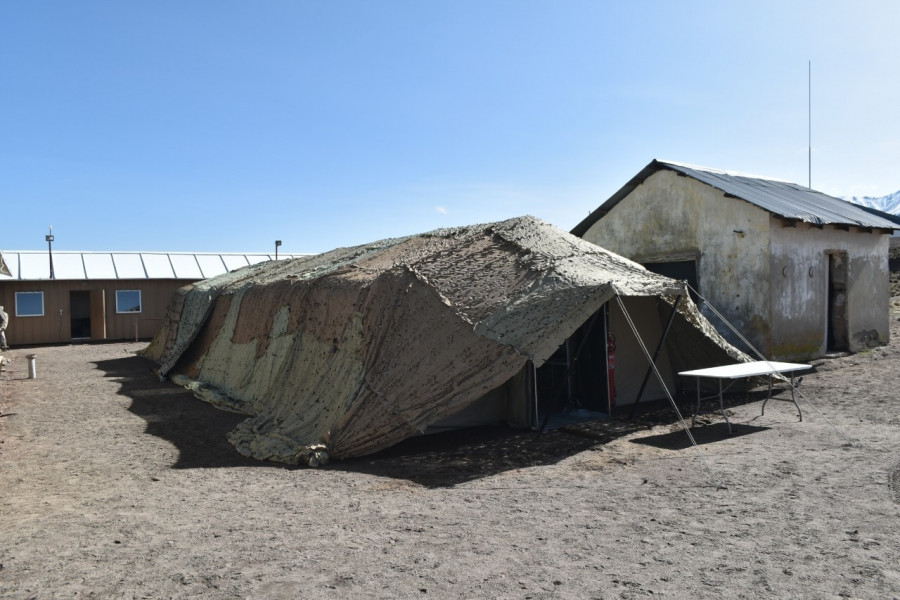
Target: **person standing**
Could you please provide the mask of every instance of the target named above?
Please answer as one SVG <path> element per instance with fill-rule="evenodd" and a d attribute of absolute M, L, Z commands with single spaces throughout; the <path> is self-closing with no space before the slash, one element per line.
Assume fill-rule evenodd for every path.
<path fill-rule="evenodd" d="M 5 311 L 3 305 L 0 305 L 0 349 L 4 350 L 8 350 L 8 347 L 5 333 L 8 323 L 9 318 L 7 313 Z"/>

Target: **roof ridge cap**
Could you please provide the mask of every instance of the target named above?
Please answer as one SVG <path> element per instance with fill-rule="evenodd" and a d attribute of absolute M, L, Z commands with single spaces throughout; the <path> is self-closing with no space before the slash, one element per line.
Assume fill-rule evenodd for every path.
<path fill-rule="evenodd" d="M 789 184 L 794 185 L 801 185 L 789 180 L 737 171 L 719 169 L 683 162 L 657 159 L 657 162 L 661 164 L 687 168 L 695 170 L 738 177 L 742 177 Z"/>

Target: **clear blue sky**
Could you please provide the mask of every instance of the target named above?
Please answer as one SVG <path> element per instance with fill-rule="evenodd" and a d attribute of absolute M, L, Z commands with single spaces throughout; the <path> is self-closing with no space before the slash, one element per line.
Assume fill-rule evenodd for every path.
<path fill-rule="evenodd" d="M 532 214 L 569 230 L 655 157 L 807 183 L 808 61 L 812 63 L 812 187 L 834 195 L 884 195 L 900 190 L 900 2 L 682 1 L 476 0 L 209 0 L 137 2 L 82 0 L 8 0 L 0 3 L 0 249 L 45 249 L 44 237 L 52 224 L 58 250 L 268 251 L 281 238 L 283 252 L 314 252 L 433 229 Z"/>

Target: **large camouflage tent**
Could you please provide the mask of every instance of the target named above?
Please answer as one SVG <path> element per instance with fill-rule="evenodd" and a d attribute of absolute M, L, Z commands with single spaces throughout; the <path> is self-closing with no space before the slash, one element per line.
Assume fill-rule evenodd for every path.
<path fill-rule="evenodd" d="M 261 459 L 314 465 L 328 459 L 365 455 L 443 423 L 467 424 L 501 419 L 515 424 L 537 426 L 541 407 L 537 374 L 567 347 L 570 368 L 576 334 L 600 339 L 589 346 L 604 350 L 614 328 L 618 337 L 615 382 L 620 404 L 634 401 L 650 363 L 625 324 L 627 310 L 650 349 L 666 336 L 657 364 L 667 387 L 677 381 L 677 370 L 737 362 L 746 357 L 723 341 L 686 295 L 684 286 L 529 216 L 496 223 L 442 230 L 304 257 L 258 264 L 193 284 L 175 294 L 161 328 L 145 353 L 159 363 L 161 373 L 217 406 L 249 415 L 228 437 L 241 453 Z M 605 354 L 602 364 L 581 362 L 584 373 L 606 377 Z M 661 397 L 664 388 L 652 377 L 644 397 Z"/>

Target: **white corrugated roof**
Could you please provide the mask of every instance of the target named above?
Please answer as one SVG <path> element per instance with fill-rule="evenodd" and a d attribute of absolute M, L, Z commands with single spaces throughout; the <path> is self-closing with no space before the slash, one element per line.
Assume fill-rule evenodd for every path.
<path fill-rule="evenodd" d="M 178 254 L 180 255 L 169 255 L 177 278 L 182 279 L 204 279 L 203 274 L 198 263 L 195 255 Z"/>
<path fill-rule="evenodd" d="M 275 259 L 274 253 L 201 253 L 179 252 L 100 252 L 54 251 L 52 255 L 54 278 L 58 280 L 141 279 L 174 279 L 197 280 L 219 275 L 249 265 Z M 20 280 L 50 280 L 50 262 L 48 251 L 3 251 L 2 256 L 10 272 L 10 276 L 0 275 L 0 281 L 13 279 Z M 279 260 L 309 255 L 278 252 Z"/>

